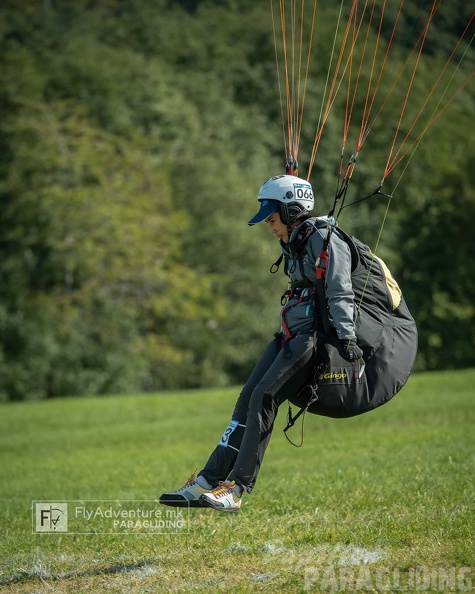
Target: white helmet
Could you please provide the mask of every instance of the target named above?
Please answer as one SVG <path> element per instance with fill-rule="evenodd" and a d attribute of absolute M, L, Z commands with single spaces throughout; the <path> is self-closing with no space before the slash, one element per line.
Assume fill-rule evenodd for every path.
<path fill-rule="evenodd" d="M 311 184 L 307 181 L 301 178 L 291 175 L 279 175 L 271 178 L 266 181 L 259 190 L 258 199 L 260 202 L 260 209 L 256 215 L 249 221 L 248 225 L 253 225 L 263 221 L 267 218 L 274 212 L 278 210 L 282 221 L 289 226 L 301 215 L 312 210 L 314 206 L 314 197 Z"/>

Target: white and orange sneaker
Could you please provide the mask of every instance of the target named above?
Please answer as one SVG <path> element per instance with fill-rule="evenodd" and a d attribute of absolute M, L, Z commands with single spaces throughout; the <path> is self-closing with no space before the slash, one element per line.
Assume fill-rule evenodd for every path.
<path fill-rule="evenodd" d="M 193 473 L 183 487 L 175 491 L 162 494 L 159 499 L 159 503 L 166 505 L 177 507 L 200 507 L 201 505 L 200 499 L 202 495 L 212 492 L 213 488 L 204 478 Z"/>
<path fill-rule="evenodd" d="M 218 486 L 213 490 L 203 494 L 200 498 L 200 503 L 204 506 L 210 507 L 216 510 L 226 512 L 239 512 L 241 505 L 242 489 L 233 481 L 220 481 Z"/>

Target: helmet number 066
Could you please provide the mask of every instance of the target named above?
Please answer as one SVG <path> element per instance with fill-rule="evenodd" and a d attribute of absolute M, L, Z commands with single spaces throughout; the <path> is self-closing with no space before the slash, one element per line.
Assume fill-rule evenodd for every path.
<path fill-rule="evenodd" d="M 295 192 L 296 196 L 298 199 L 309 200 L 313 200 L 313 193 L 311 187 L 312 186 L 295 185 Z"/>

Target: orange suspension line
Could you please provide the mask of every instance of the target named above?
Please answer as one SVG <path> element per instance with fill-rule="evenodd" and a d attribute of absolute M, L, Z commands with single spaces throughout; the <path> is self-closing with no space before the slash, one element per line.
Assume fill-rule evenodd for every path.
<path fill-rule="evenodd" d="M 403 154 L 398 160 L 398 157 L 406 142 L 434 92 L 447 68 L 460 44 L 471 23 L 475 16 L 475 13 L 473 13 L 463 32 L 450 55 L 437 79 L 414 120 L 411 126 L 399 147 L 392 160 L 386 168 L 385 173 L 385 178 L 393 168 L 400 162 L 413 146 L 417 140 L 413 142 L 409 148 Z M 424 134 L 433 121 L 429 120 L 429 122 L 421 134 L 418 138 Z"/>
<path fill-rule="evenodd" d="M 389 170 L 386 175 L 386 176 L 399 164 L 412 148 L 413 146 L 417 147 L 422 137 L 428 129 L 439 117 L 465 87 L 471 79 L 475 76 L 475 72 L 472 72 L 449 100 L 440 110 L 436 115 L 434 115 L 438 108 L 449 86 L 455 75 L 455 72 L 454 72 L 443 93 L 433 113 L 425 127 L 412 143 L 399 158 L 396 162 L 394 159 Z M 458 63 L 456 71 L 458 69 L 465 55 L 466 51 Z M 471 45 L 475 36 L 474 34 L 467 48 Z"/>
<path fill-rule="evenodd" d="M 373 6 L 369 20 L 362 52 L 360 58 L 359 66 L 356 77 L 351 104 L 349 104 L 349 100 L 351 93 L 352 71 L 352 64 L 355 51 L 356 43 L 359 33 L 361 29 L 364 17 L 368 4 L 368 0 L 366 0 L 362 13 L 360 17 L 358 27 L 356 27 L 357 20 L 356 9 L 354 13 L 353 34 L 352 44 L 345 69 L 346 70 L 347 66 L 349 71 L 348 80 L 346 106 L 341 154 L 338 175 L 341 176 L 343 164 L 343 158 L 354 105 L 365 55 L 376 0 L 373 0 Z M 351 176 L 354 167 L 356 156 L 353 155 L 343 177 L 344 181 Z M 333 98 L 332 106 L 336 96 L 336 92 Z M 340 85 L 343 79 L 343 74 L 340 83 Z"/>
<path fill-rule="evenodd" d="M 348 70 L 348 80 L 346 97 L 345 112 L 344 125 L 342 147 L 342 152 L 340 162 L 340 174 L 341 172 L 344 149 L 346 145 L 347 137 L 349 129 L 351 117 L 350 99 L 351 93 L 351 85 L 353 69 L 353 52 L 351 52 Z M 353 29 L 352 48 L 356 47 L 355 46 L 357 36 L 356 21 L 356 12 L 355 12 L 353 24 Z"/>
<path fill-rule="evenodd" d="M 285 83 L 287 115 L 287 124 L 288 146 L 288 151 L 292 150 L 291 118 L 291 101 L 289 79 L 289 73 L 287 55 L 287 41 L 286 37 L 285 14 L 284 0 L 280 0 L 281 27 L 282 33 L 283 45 L 284 65 Z"/>
<path fill-rule="evenodd" d="M 275 22 L 274 15 L 273 0 L 270 0 L 271 15 L 273 34 L 274 47 L 276 63 L 277 77 L 280 105 L 281 116 L 285 155 L 289 154 L 288 153 L 285 128 L 284 111 L 283 104 L 282 89 L 280 75 L 280 70 L 278 52 L 276 34 Z"/>
<path fill-rule="evenodd" d="M 427 125 L 421 133 L 417 137 L 411 145 L 405 152 L 391 170 L 399 163 L 412 148 L 414 145 L 418 145 L 422 137 L 430 126 L 436 121 L 445 110 L 465 87 L 475 75 L 475 72 L 472 72 L 467 78 L 461 86 L 454 94 L 443 108 L 438 112 L 436 116 L 431 119 Z M 399 184 L 402 174 L 398 181 Z M 389 173 L 386 175 L 386 178 Z"/>
<path fill-rule="evenodd" d="M 299 150 L 300 134 L 302 123 L 303 112 L 300 110 L 303 109 L 303 98 L 301 98 L 302 72 L 303 47 L 304 43 L 304 27 L 305 5 L 305 0 L 301 0 L 300 25 L 299 57 L 298 64 L 298 71 L 297 88 L 296 93 L 297 97 L 294 109 L 295 118 L 294 125 L 294 129 L 295 139 L 294 143 L 295 147 L 293 151 L 293 159 L 297 163 Z M 305 79 L 305 87 L 307 81 Z"/>
<path fill-rule="evenodd" d="M 313 7 L 312 21 L 311 25 L 309 43 L 307 54 L 306 68 L 303 89 L 302 100 L 300 104 L 299 123 L 297 133 L 299 141 L 300 141 L 304 110 L 305 101 L 308 78 L 311 52 L 313 41 L 313 36 L 315 24 L 316 12 L 317 4 L 317 0 L 315 0 Z M 302 27 L 301 31 L 303 31 L 303 2 L 302 5 Z M 298 153 L 295 157 L 297 159 L 298 157 Z"/>
<path fill-rule="evenodd" d="M 362 140 L 363 130 L 368 118 L 367 115 L 369 108 L 368 104 L 371 88 L 375 66 L 376 58 L 378 50 L 380 38 L 386 3 L 386 0 L 383 1 L 382 11 L 380 19 L 376 41 L 371 66 L 370 76 L 366 95 L 361 124 L 360 131 L 356 148 L 356 151 L 359 151 L 362 145 Z M 374 10 L 374 4 L 373 6 L 373 12 Z"/>
<path fill-rule="evenodd" d="M 289 99 L 290 99 L 289 119 L 290 141 L 290 151 L 293 156 L 295 153 L 296 147 L 295 143 L 296 141 L 295 136 L 296 102 L 296 93 L 295 70 L 296 66 L 295 51 L 295 41 L 296 19 L 296 2 L 291 0 L 291 79 L 291 86 Z"/>
<path fill-rule="evenodd" d="M 406 69 L 410 60 L 416 49 L 422 41 L 424 37 L 424 31 L 423 31 L 414 45 L 409 55 L 398 73 L 384 99 L 381 103 L 378 110 L 373 119 L 371 125 L 365 134 L 364 140 L 366 140 L 368 134 L 370 129 L 379 116 L 383 110 L 387 103 L 402 75 Z M 434 14 L 440 6 L 443 0 L 438 0 L 438 3 L 435 9 Z M 402 8 L 402 2 L 401 5 Z"/>
<path fill-rule="evenodd" d="M 297 96 L 296 103 L 294 107 L 295 120 L 294 123 L 294 133 L 295 137 L 294 142 L 293 156 L 294 160 L 298 160 L 298 154 L 300 137 L 299 132 L 300 113 L 301 89 L 302 52 L 303 44 L 303 34 L 304 12 L 305 1 L 302 0 L 301 4 L 300 25 L 300 32 L 299 55 L 297 73 L 298 71 L 297 86 Z"/>
<path fill-rule="evenodd" d="M 398 12 L 391 34 L 385 54 L 374 90 L 368 111 L 364 113 L 360 134 L 358 141 L 358 150 L 360 150 L 369 133 L 371 126 L 368 124 L 370 115 L 372 111 L 374 103 L 382 76 L 392 44 L 401 13 L 402 8 L 405 0 L 401 0 Z M 380 28 L 378 34 L 378 39 L 380 35 L 382 23 L 382 18 L 381 16 Z"/>
<path fill-rule="evenodd" d="M 340 191 L 339 187 L 343 171 L 344 155 L 351 118 L 350 100 L 352 75 L 353 69 L 353 52 L 350 52 L 349 59 L 347 91 L 346 96 L 344 121 L 342 145 L 339 162 L 338 171 L 338 179 L 336 193 L 338 195 Z M 355 46 L 357 35 L 356 25 L 357 21 L 355 11 L 353 22 L 353 28 L 352 49 Z M 345 178 L 348 171 L 348 168 L 345 175 Z"/>
<path fill-rule="evenodd" d="M 367 27 L 362 53 L 361 54 L 359 66 L 356 78 L 350 110 L 344 139 L 346 144 L 346 136 L 348 132 L 351 118 L 356 98 L 357 91 L 366 52 L 367 44 L 371 27 L 374 11 L 376 0 L 373 0 L 373 4 L 370 16 Z M 361 18 L 361 22 L 362 20 L 367 8 L 368 1 L 366 1 Z M 349 173 L 349 168 L 345 176 Z M 355 38 L 354 43 L 357 42 Z"/>
<path fill-rule="evenodd" d="M 389 165 L 392 155 L 397 138 L 408 101 L 410 93 L 411 92 L 414 79 L 419 63 L 423 48 L 432 19 L 435 13 L 437 1 L 435 0 L 434 2 L 426 25 L 423 32 L 420 46 L 412 74 L 410 80 L 399 119 L 391 147 L 383 177 L 384 180 L 387 175 Z"/>
<path fill-rule="evenodd" d="M 277 41 L 275 17 L 273 4 L 271 0 L 271 6 L 274 46 L 279 87 L 282 124 L 284 137 L 284 147 L 286 155 L 289 159 L 287 163 L 290 167 L 292 173 L 296 173 L 296 168 L 303 117 L 305 97 L 307 88 L 309 68 L 315 23 L 317 0 L 314 1 L 312 20 L 305 69 L 305 77 L 302 76 L 303 68 L 304 27 L 305 21 L 305 0 L 302 1 L 298 11 L 297 8 L 297 0 L 291 0 L 290 7 L 290 28 L 285 20 L 289 13 L 288 8 L 286 14 L 285 0 L 280 0 L 279 6 L 281 25 L 283 65 L 283 84 L 281 81 L 278 46 Z M 285 109 L 284 104 L 283 89 L 285 93 Z M 296 43 L 299 43 L 299 48 L 296 48 Z"/>
<path fill-rule="evenodd" d="M 308 177 L 309 177 L 314 163 L 325 124 L 328 118 L 337 94 L 340 87 L 351 57 L 352 50 L 345 66 L 340 81 L 337 86 L 338 75 L 343 57 L 353 17 L 357 6 L 358 0 L 353 0 L 349 18 L 347 24 L 344 35 L 330 89 L 327 99 L 322 119 L 320 125 L 317 129 L 309 165 Z M 338 31 L 336 29 L 335 34 L 335 41 Z M 354 49 L 354 43 L 351 48 Z"/>

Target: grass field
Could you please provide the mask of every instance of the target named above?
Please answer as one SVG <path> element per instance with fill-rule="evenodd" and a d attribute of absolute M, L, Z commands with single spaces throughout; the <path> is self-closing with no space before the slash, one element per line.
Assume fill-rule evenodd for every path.
<path fill-rule="evenodd" d="M 191 510 L 185 529 L 173 534 L 104 534 L 34 533 L 32 526 L 32 500 L 66 501 L 153 500 L 163 491 L 181 486 L 196 467 L 201 467 L 228 423 L 237 390 L 209 390 L 151 395 L 65 399 L 34 403 L 4 405 L 0 409 L 0 533 L 0 592 L 184 592 L 441 591 L 475 591 L 475 403 L 474 398 L 475 370 L 414 375 L 404 389 L 391 403 L 369 414 L 343 421 L 307 415 L 303 448 L 292 448 L 283 437 L 285 409 L 281 411 L 255 491 L 245 498 L 240 514 L 224 514 L 208 509 Z"/>

